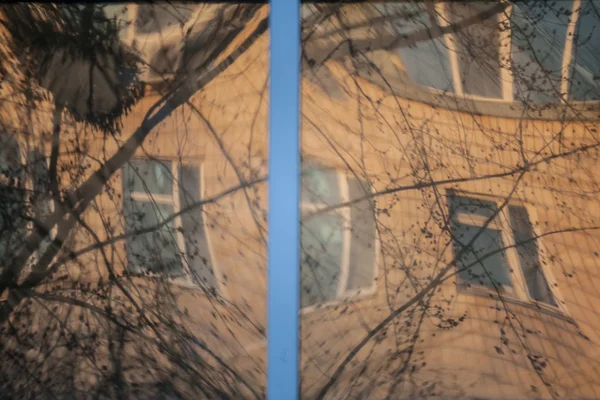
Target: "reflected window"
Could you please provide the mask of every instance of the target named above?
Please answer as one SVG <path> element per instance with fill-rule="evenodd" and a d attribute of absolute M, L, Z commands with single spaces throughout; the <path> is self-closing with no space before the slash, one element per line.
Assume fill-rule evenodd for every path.
<path fill-rule="evenodd" d="M 301 278 L 301 304 L 305 307 L 333 300 L 340 297 L 372 289 L 375 278 L 375 216 L 372 204 L 368 199 L 360 201 L 324 214 L 310 215 L 320 209 L 364 197 L 370 192 L 368 182 L 334 170 L 311 165 L 303 169 L 302 182 L 302 210 L 303 216 L 301 236 L 302 255 Z"/>
<path fill-rule="evenodd" d="M 531 298 L 551 305 L 556 306 L 555 300 L 552 295 L 540 263 L 538 246 L 533 229 L 527 210 L 521 206 L 512 205 L 508 207 L 509 215 L 510 232 L 514 235 L 514 239 L 519 258 L 519 263 Z"/>
<path fill-rule="evenodd" d="M 513 292 L 506 252 L 503 250 L 506 246 L 502 238 L 500 225 L 497 218 L 488 223 L 489 219 L 493 217 L 496 210 L 496 204 L 492 202 L 458 196 L 452 196 L 450 201 L 451 207 L 452 223 L 451 227 L 454 243 L 455 255 L 459 258 L 458 275 L 461 281 L 473 285 L 479 285 L 509 293 Z"/>
<path fill-rule="evenodd" d="M 600 1 L 594 1 L 590 0 L 585 2 L 580 12 L 573 42 L 573 56 L 572 73 L 570 81 L 570 99 L 579 101 L 600 100 Z"/>
<path fill-rule="evenodd" d="M 403 68 L 411 81 L 420 85 L 431 87 L 443 91 L 450 92 L 454 91 L 452 76 L 447 47 L 442 36 L 432 39 L 422 40 L 411 46 L 404 46 L 396 48 L 394 52 L 400 56 Z M 431 29 L 430 17 L 423 2 L 402 4 L 380 4 L 376 7 L 383 15 L 388 16 L 393 29 L 402 37 L 409 37 Z"/>
<path fill-rule="evenodd" d="M 0 270 L 8 263 L 14 254 L 17 241 L 22 237 L 26 225 L 25 212 L 25 205 L 26 199 L 24 181 L 23 167 L 20 157 L 20 151 L 18 143 L 12 136 L 4 134 L 0 134 L 0 247 Z"/>
<path fill-rule="evenodd" d="M 463 93 L 493 98 L 502 98 L 502 92 L 500 73 L 500 31 L 497 13 L 494 17 L 481 21 L 463 26 L 456 30 L 453 37 L 456 44 L 459 74 L 463 89 Z M 458 25 L 463 21 L 484 13 L 487 9 L 496 5 L 495 3 L 473 2 L 464 3 L 452 2 L 447 5 L 451 23 Z"/>
<path fill-rule="evenodd" d="M 143 34 L 157 33 L 173 26 L 182 25 L 189 19 L 192 13 L 192 9 L 193 5 L 164 3 L 166 4 L 138 4 L 137 13 L 135 24 L 137 33 L 145 33 Z"/>
<path fill-rule="evenodd" d="M 567 29 L 573 1 L 568 1 L 552 3 L 527 1 L 514 3 L 511 20 L 511 31 L 514 90 L 515 100 L 524 102 L 547 103 L 558 102 L 561 98 L 562 63 Z"/>
<path fill-rule="evenodd" d="M 133 160 L 124 170 L 124 199 L 125 229 L 129 236 L 127 240 L 127 253 L 130 272 L 184 278 L 211 288 L 215 288 L 215 278 L 211 263 L 201 207 L 195 207 L 200 200 L 200 166 L 162 160 Z"/>
<path fill-rule="evenodd" d="M 473 286 L 482 286 L 501 293 L 515 294 L 512 272 L 520 268 L 529 296 L 533 299 L 554 306 L 555 302 L 540 264 L 537 241 L 527 211 L 524 206 L 508 205 L 508 218 L 503 222 L 504 212 L 499 212 L 497 202 L 455 195 L 451 195 L 449 200 L 451 220 L 451 229 L 454 245 L 454 251 L 457 258 L 458 276 L 460 282 Z M 513 246 L 516 253 L 518 265 L 512 265 L 509 254 Z M 508 224 L 508 229 L 503 229 L 504 222 Z"/>

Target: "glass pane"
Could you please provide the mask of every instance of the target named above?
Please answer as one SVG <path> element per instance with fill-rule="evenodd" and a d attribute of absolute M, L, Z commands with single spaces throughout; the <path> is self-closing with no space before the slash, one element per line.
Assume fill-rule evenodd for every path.
<path fill-rule="evenodd" d="M 375 221 L 374 204 L 368 199 L 356 203 L 351 206 L 351 212 L 350 221 L 351 227 L 350 250 L 350 260 L 347 287 L 346 290 L 367 290 L 373 287 L 375 277 L 376 267 L 376 243 L 377 235 Z M 352 178 L 348 178 L 348 182 L 350 198 L 352 200 L 363 198 L 370 195 L 370 189 L 367 182 Z"/>
<path fill-rule="evenodd" d="M 516 248 L 519 255 L 520 264 L 531 297 L 537 300 L 556 306 L 555 302 L 549 288 L 548 283 L 540 262 L 537 242 L 529 216 L 526 209 L 521 206 L 509 206 L 510 222 L 514 237 Z"/>
<path fill-rule="evenodd" d="M 305 168 L 315 168 L 315 178 L 303 179 L 302 261 L 300 331 L 300 395 L 302 399 L 467 399 L 598 398 L 600 381 L 593 372 L 565 375 L 567 382 L 557 378 L 556 371 L 571 371 L 569 365 L 589 364 L 584 356 L 572 356 L 573 342 L 587 351 L 600 329 L 594 308 L 600 281 L 600 217 L 598 131 L 600 117 L 597 104 L 580 104 L 558 96 L 570 85 L 562 71 L 566 38 L 576 27 L 572 13 L 580 6 L 588 10 L 599 1 L 427 1 L 407 1 L 302 3 L 300 146 Z M 596 66 L 584 57 L 579 61 L 590 77 Z M 586 35 L 595 39 L 597 28 L 587 20 Z M 579 37 L 579 47 L 589 49 L 593 41 Z M 339 179 L 319 171 L 334 166 Z M 592 80 L 585 80 L 587 99 L 592 97 Z M 330 227 L 344 225 L 332 235 Z M 527 203 L 527 211 L 514 205 Z"/>
<path fill-rule="evenodd" d="M 527 1 L 516 3 L 513 7 L 511 21 L 512 59 L 514 68 L 513 72 L 515 100 L 538 103 L 550 103 L 560 101 L 563 54 L 569 17 L 573 1 L 566 1 L 560 2 L 560 7 L 548 7 L 542 2 Z"/>
<path fill-rule="evenodd" d="M 313 166 L 308 166 L 302 169 L 302 203 L 319 205 L 320 204 L 332 205 L 340 201 L 340 196 L 338 178 L 337 172 L 332 169 Z"/>
<path fill-rule="evenodd" d="M 178 4 L 141 4 L 137 6 L 137 13 L 135 23 L 137 33 L 158 33 L 171 27 L 185 24 L 193 12 L 195 7 L 183 4 Z"/>
<path fill-rule="evenodd" d="M 267 334 L 268 153 L 269 65 L 269 4 L 264 2 L 24 3 L 0 4 L 0 339 L 0 399 L 262 399 L 266 398 Z M 295 267 L 299 275 L 299 250 Z"/>
<path fill-rule="evenodd" d="M 500 44 L 499 37 L 500 31 L 497 14 L 493 17 L 469 25 L 455 31 L 454 37 L 458 59 L 460 77 L 464 93 L 487 97 L 502 98 L 502 90 L 500 78 Z M 477 2 L 462 3 L 456 2 L 449 2 L 448 6 L 451 23 L 460 24 L 467 19 L 472 18 L 483 13 L 496 4 Z"/>
<path fill-rule="evenodd" d="M 459 276 L 462 281 L 475 285 L 484 285 L 494 289 L 502 290 L 502 286 L 513 286 L 509 274 L 510 269 L 507 261 L 502 238 L 501 231 L 493 229 L 486 229 L 475 239 L 476 236 L 483 228 L 476 226 L 456 223 L 454 224 L 455 246 L 455 255 L 464 254 L 460 257 Z"/>
<path fill-rule="evenodd" d="M 417 84 L 448 92 L 454 91 L 447 47 L 445 43 L 445 37 L 440 37 L 429 40 L 419 41 L 413 45 L 403 45 L 392 50 L 399 55 L 402 63 L 402 68 L 408 76 L 409 80 Z M 415 3 L 381 4 L 376 5 L 378 9 L 388 20 L 397 36 L 408 36 L 420 31 L 427 31 L 431 29 L 429 17 L 424 2 L 413 2 Z"/>
<path fill-rule="evenodd" d="M 302 224 L 302 230 L 301 244 L 302 252 L 301 287 L 301 302 L 303 308 L 337 298 L 338 287 L 342 271 L 343 252 L 344 246 L 343 219 L 335 214 L 318 217 L 310 218 Z"/>
<path fill-rule="evenodd" d="M 11 260 L 14 255 L 17 245 L 22 242 L 27 222 L 26 217 L 26 195 L 23 177 L 23 164 L 20 159 L 20 149 L 16 138 L 10 135 L 0 133 L 0 271 L 6 266 L 11 264 Z"/>
<path fill-rule="evenodd" d="M 181 259 L 181 252 L 177 243 L 177 234 L 173 220 L 166 222 L 174 213 L 173 206 L 141 201 L 132 201 L 129 211 L 125 216 L 127 225 L 127 234 L 132 235 L 128 240 L 128 255 L 131 271 L 135 273 L 142 272 L 158 273 L 170 275 L 181 275 L 183 271 Z M 148 228 L 151 232 L 145 233 Z"/>
<path fill-rule="evenodd" d="M 203 210 L 201 206 L 195 206 L 201 201 L 200 172 L 200 167 L 191 165 L 182 165 L 181 170 L 179 184 L 180 191 L 179 195 L 182 214 L 181 220 L 182 224 L 183 235 L 185 239 L 185 262 L 189 267 L 192 272 L 194 280 L 200 283 L 209 290 L 214 291 L 218 291 L 213 262 L 212 263 L 211 257 L 203 214 Z"/>
<path fill-rule="evenodd" d="M 126 170 L 126 182 L 125 180 L 126 189 L 131 192 L 157 194 L 162 194 L 171 195 L 173 190 L 173 173 L 171 169 L 171 162 L 167 161 L 141 160 L 132 160 L 130 165 Z"/>
<path fill-rule="evenodd" d="M 598 55 L 600 51 L 600 14 L 598 11 L 600 8 L 600 3 L 596 0 L 583 1 L 573 41 L 573 54 L 572 77 L 570 81 L 570 98 L 579 101 L 600 100 L 600 64 L 598 61 Z"/>

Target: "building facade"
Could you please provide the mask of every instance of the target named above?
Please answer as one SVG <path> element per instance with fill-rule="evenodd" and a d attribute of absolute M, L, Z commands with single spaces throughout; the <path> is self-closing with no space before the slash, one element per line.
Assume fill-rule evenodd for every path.
<path fill-rule="evenodd" d="M 411 2 L 334 6 L 303 5 L 301 116 L 301 244 L 300 377 L 302 398 L 361 399 L 433 398 L 600 398 L 598 332 L 600 208 L 598 197 L 598 127 L 600 91 L 597 51 L 600 47 L 598 1 L 566 2 L 481 3 Z M 266 382 L 268 125 L 268 32 L 255 40 L 235 61 L 157 123 L 124 166 L 106 182 L 53 262 L 60 267 L 45 288 L 27 330 L 40 334 L 54 316 L 82 336 L 78 343 L 86 343 L 89 332 L 101 332 L 102 340 L 90 342 L 94 357 L 82 351 L 72 360 L 63 348 L 42 360 L 37 348 L 28 349 L 27 362 L 41 365 L 36 373 L 77 398 L 95 391 L 104 395 L 195 397 L 263 397 Z M 131 109 L 117 134 L 107 135 L 75 122 L 64 126 L 60 163 L 65 171 L 61 186 L 75 189 L 123 146 L 154 114 L 188 61 L 203 58 L 203 46 L 230 12 L 217 5 L 130 5 L 108 5 L 106 14 L 121 21 L 121 40 L 144 58 L 144 95 Z M 269 13 L 264 6 L 251 18 L 223 54 L 243 41 Z M 37 112 L 39 137 L 52 130 L 51 110 Z M 70 302 L 57 310 L 43 306 L 68 289 Z M 108 316 L 87 319 L 98 307 Z M 9 166 L 11 153 L 4 152 L 3 162 Z"/>

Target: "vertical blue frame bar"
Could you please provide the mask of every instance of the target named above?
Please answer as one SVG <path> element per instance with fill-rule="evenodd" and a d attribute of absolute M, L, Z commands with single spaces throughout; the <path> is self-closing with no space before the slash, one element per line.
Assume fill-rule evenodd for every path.
<path fill-rule="evenodd" d="M 300 171 L 299 127 L 300 45 L 300 0 L 270 0 L 270 85 L 269 172 L 268 283 L 268 339 L 267 396 L 268 400 L 297 400 L 299 393 L 299 345 L 300 251 L 300 224 L 299 205 Z"/>

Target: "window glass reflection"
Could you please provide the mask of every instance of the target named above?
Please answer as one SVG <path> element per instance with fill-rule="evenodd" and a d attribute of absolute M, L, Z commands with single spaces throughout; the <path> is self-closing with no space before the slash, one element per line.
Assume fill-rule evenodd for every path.
<path fill-rule="evenodd" d="M 368 183 L 337 170 L 325 168 L 313 164 L 303 167 L 301 210 L 303 214 L 301 237 L 302 264 L 301 269 L 301 306 L 306 307 L 324 303 L 350 295 L 363 293 L 372 289 L 375 281 L 375 250 L 376 236 L 373 204 L 368 198 L 370 191 Z M 337 206 L 349 201 L 353 204 L 320 215 L 318 210 L 325 206 Z"/>
<path fill-rule="evenodd" d="M 411 81 L 417 84 L 452 93 L 454 90 L 449 60 L 448 50 L 443 37 L 437 37 L 430 40 L 421 40 L 413 45 L 399 47 L 394 50 L 401 58 L 402 66 Z M 377 6 L 383 15 L 395 15 L 395 18 L 390 18 L 391 25 L 398 35 L 408 37 L 424 30 L 431 30 L 430 17 L 426 10 L 425 4 L 421 2 L 404 4 L 381 4 Z"/>
<path fill-rule="evenodd" d="M 515 100 L 524 102 L 545 103 L 551 103 L 560 101 L 563 54 L 565 45 L 566 33 L 572 6 L 572 1 L 558 2 L 556 6 L 548 5 L 544 2 L 520 2 L 513 5 L 511 23 L 512 57 Z"/>
<path fill-rule="evenodd" d="M 136 30 L 139 33 L 157 33 L 166 28 L 180 24 L 182 25 L 191 15 L 193 6 L 183 4 L 167 4 L 163 5 L 157 4 L 139 4 L 137 9 Z"/>
<path fill-rule="evenodd" d="M 343 242 L 343 217 L 336 215 L 328 215 L 317 218 L 312 218 L 303 224 L 302 233 L 302 249 L 304 253 L 302 266 L 301 283 L 302 290 L 301 297 L 303 307 L 335 298 L 337 294 L 342 264 Z"/>
<path fill-rule="evenodd" d="M 131 399 L 262 399 L 266 395 L 268 190 L 269 28 L 269 4 L 223 2 L 87 3 L 13 3 L 0 4 L 0 312 L 0 399 L 126 398 Z"/>
<path fill-rule="evenodd" d="M 493 17 L 476 23 L 469 24 L 456 30 L 454 37 L 458 59 L 460 77 L 464 93 L 493 98 L 502 98 L 502 90 L 500 78 L 500 59 L 499 55 L 500 43 L 499 39 L 498 14 Z M 458 25 L 463 21 L 483 13 L 494 4 L 479 2 L 466 3 L 450 2 L 448 6 L 451 22 Z"/>
<path fill-rule="evenodd" d="M 585 2 L 581 10 L 574 38 L 573 47 L 573 68 L 570 82 L 570 99 L 579 101 L 600 100 L 600 1 L 594 1 L 590 0 Z"/>
<path fill-rule="evenodd" d="M 470 284 L 483 285 L 493 289 L 497 288 L 502 289 L 506 286 L 513 286 L 508 274 L 509 268 L 505 253 L 501 250 L 505 247 L 502 238 L 500 230 L 479 227 L 466 224 L 455 223 L 454 227 L 455 241 L 456 245 L 455 250 L 457 254 L 461 252 L 464 253 L 460 259 L 459 276 L 462 281 Z M 469 249 L 465 252 L 463 248 Z"/>

